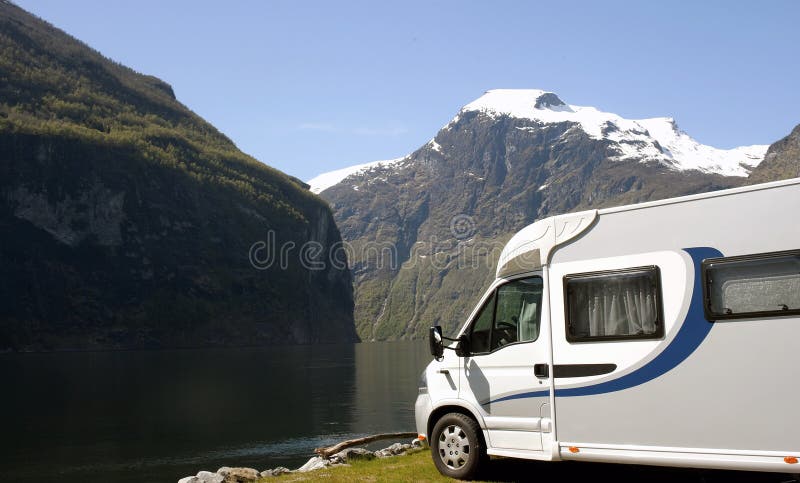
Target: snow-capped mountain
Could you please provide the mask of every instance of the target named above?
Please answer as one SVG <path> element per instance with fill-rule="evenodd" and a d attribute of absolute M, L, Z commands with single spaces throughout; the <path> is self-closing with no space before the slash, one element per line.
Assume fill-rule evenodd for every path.
<path fill-rule="evenodd" d="M 667 117 L 633 120 L 623 118 L 617 114 L 601 111 L 593 107 L 570 105 L 563 102 L 555 93 L 534 89 L 496 89 L 487 91 L 484 95 L 463 107 L 457 115 L 444 129 L 448 129 L 459 121 L 464 114 L 470 112 L 480 112 L 492 119 L 507 117 L 530 121 L 530 126 L 517 126 L 519 130 L 535 130 L 549 124 L 570 123 L 577 129 L 581 129 L 593 139 L 610 141 L 615 152 L 610 158 L 618 160 L 633 160 L 643 162 L 657 162 L 675 170 L 697 170 L 702 172 L 744 177 L 763 159 L 768 145 L 754 145 L 738 147 L 733 149 L 720 149 L 699 143 L 680 129 L 674 119 Z M 362 174 L 378 167 L 385 167 L 401 162 L 405 157 L 392 160 L 378 161 L 353 166 L 321 174 L 308 181 L 312 192 L 319 193 L 354 174 Z M 439 145 L 432 141 L 430 146 L 441 149 Z"/>
<path fill-rule="evenodd" d="M 479 111 L 491 117 L 507 116 L 533 121 L 532 130 L 542 124 L 573 123 L 594 139 L 611 141 L 618 152 L 616 159 L 623 160 L 656 161 L 677 170 L 694 170 L 731 176 L 744 176 L 763 159 L 768 145 L 754 145 L 725 150 L 701 144 L 679 129 L 674 119 L 667 117 L 633 120 L 626 119 L 616 114 L 602 111 L 595 108 L 565 104 L 555 93 L 538 90 L 496 89 L 488 91 L 480 98 L 466 105 L 460 112 Z"/>
<path fill-rule="evenodd" d="M 351 243 L 350 261 L 354 277 L 356 326 L 362 340 L 422 337 L 429 326 L 439 322 L 446 330 L 458 327 L 494 274 L 494 263 L 489 252 L 469 261 L 463 258 L 472 245 L 485 248 L 507 240 L 510 235 L 538 218 L 573 211 L 641 202 L 732 187 L 747 183 L 750 170 L 761 172 L 766 146 L 752 146 L 723 150 L 701 144 L 685 133 L 669 118 L 631 120 L 590 107 L 567 105 L 554 93 L 537 90 L 492 90 L 462 108 L 429 142 L 403 158 L 356 166 L 321 175 L 310 182 L 313 190 L 329 201 L 343 239 Z M 396 259 L 385 260 L 387 249 Z"/>

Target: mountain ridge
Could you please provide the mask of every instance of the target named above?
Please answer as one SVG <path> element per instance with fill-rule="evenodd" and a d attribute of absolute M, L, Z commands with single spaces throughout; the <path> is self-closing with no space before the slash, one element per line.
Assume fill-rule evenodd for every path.
<path fill-rule="evenodd" d="M 556 93 L 538 89 L 490 89 L 483 95 L 462 107 L 456 115 L 443 129 L 457 122 L 464 113 L 476 111 L 494 117 L 505 116 L 548 124 L 566 122 L 575 124 L 595 139 L 607 139 L 616 143 L 619 150 L 619 160 L 638 159 L 644 162 L 657 161 L 678 170 L 698 170 L 704 172 L 745 177 L 766 155 L 767 145 L 750 145 L 727 149 L 719 149 L 698 142 L 680 129 L 672 117 L 660 117 L 641 119 L 627 119 L 613 113 L 601 111 L 593 107 L 569 105 L 560 99 Z M 332 180 L 337 179 L 339 183 L 349 175 L 404 159 L 399 158 L 389 161 L 375 161 L 322 173 L 307 181 L 313 193 L 318 193 L 335 184 Z"/>
<path fill-rule="evenodd" d="M 486 99 L 468 104 L 427 143 L 401 159 L 342 172 L 348 174 L 319 193 L 329 202 L 344 240 L 350 245 L 355 292 L 355 320 L 362 341 L 424 337 L 428 326 L 439 324 L 451 333 L 462 323 L 494 275 L 494 264 L 502 246 L 514 233 L 535 220 L 557 214 L 636 203 L 740 186 L 750 181 L 743 173 L 762 169 L 759 154 L 742 166 L 739 157 L 724 165 L 716 161 L 701 165 L 704 172 L 687 162 L 679 166 L 664 154 L 664 147 L 644 128 L 607 113 L 567 105 L 554 93 L 523 91 L 526 104 L 518 111 Z M 701 145 L 688 143 L 672 120 L 660 117 L 655 126 L 666 126 L 693 156 Z M 591 129 L 584 129 L 580 122 L 564 118 L 577 113 L 590 112 Z M 642 156 L 621 156 L 620 143 L 635 149 Z M 631 136 L 620 138 L 611 127 L 617 127 Z M 767 150 L 766 146 L 757 146 L 757 154 Z M 535 121 L 544 116 L 548 122 Z"/>

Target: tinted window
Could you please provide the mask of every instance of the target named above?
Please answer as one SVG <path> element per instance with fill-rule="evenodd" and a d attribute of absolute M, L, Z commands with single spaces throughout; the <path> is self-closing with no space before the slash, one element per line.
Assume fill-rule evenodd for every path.
<path fill-rule="evenodd" d="M 752 255 L 748 256 L 712 259 L 703 261 L 703 269 L 706 293 L 706 317 L 711 320 L 747 317 L 790 315 L 800 313 L 800 251 Z"/>
<path fill-rule="evenodd" d="M 470 335 L 471 349 L 472 353 L 484 353 L 489 352 L 491 331 L 495 301 L 495 295 L 493 294 L 484 305 L 480 313 L 473 324 Z"/>
<path fill-rule="evenodd" d="M 510 282 L 498 288 L 497 295 L 498 296 L 492 341 L 492 350 L 511 343 L 536 340 L 539 334 L 542 291 L 542 280 L 537 277 Z"/>
<path fill-rule="evenodd" d="M 625 339 L 660 338 L 663 334 L 659 271 L 656 266 L 634 268 L 609 272 L 600 272 L 569 275 L 564 278 L 567 319 L 567 340 L 572 341 L 583 341 Z"/>
<path fill-rule="evenodd" d="M 540 277 L 532 277 L 524 279 L 513 281 L 499 287 L 482 308 L 471 329 L 470 335 L 471 345 L 471 352 L 477 354 L 491 352 L 511 343 L 534 341 L 539 337 L 542 293 L 542 281 Z"/>

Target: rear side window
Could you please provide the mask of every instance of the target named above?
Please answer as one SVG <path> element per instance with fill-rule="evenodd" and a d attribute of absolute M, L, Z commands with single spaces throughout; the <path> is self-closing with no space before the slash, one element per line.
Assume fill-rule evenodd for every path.
<path fill-rule="evenodd" d="M 800 250 L 795 251 L 767 253 L 725 258 L 705 259 L 702 266 L 704 280 L 705 314 L 708 321 L 740 318 L 769 317 L 800 314 Z"/>
<path fill-rule="evenodd" d="M 571 342 L 635 339 L 654 339 L 664 337 L 659 269 L 655 266 L 647 266 L 613 271 L 573 274 L 564 277 L 567 340 Z"/>

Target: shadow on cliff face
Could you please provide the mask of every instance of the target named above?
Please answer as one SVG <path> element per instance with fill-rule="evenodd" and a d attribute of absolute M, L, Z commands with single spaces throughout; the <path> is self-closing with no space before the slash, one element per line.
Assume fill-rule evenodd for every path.
<path fill-rule="evenodd" d="M 670 482 L 709 483 L 777 483 L 797 481 L 791 475 L 780 473 L 765 473 L 679 468 L 614 464 L 568 462 L 550 463 L 500 458 L 491 461 L 482 477 L 496 482 L 546 481 L 551 477 L 560 481 L 611 481 L 618 483 L 646 481 L 652 483 Z"/>

